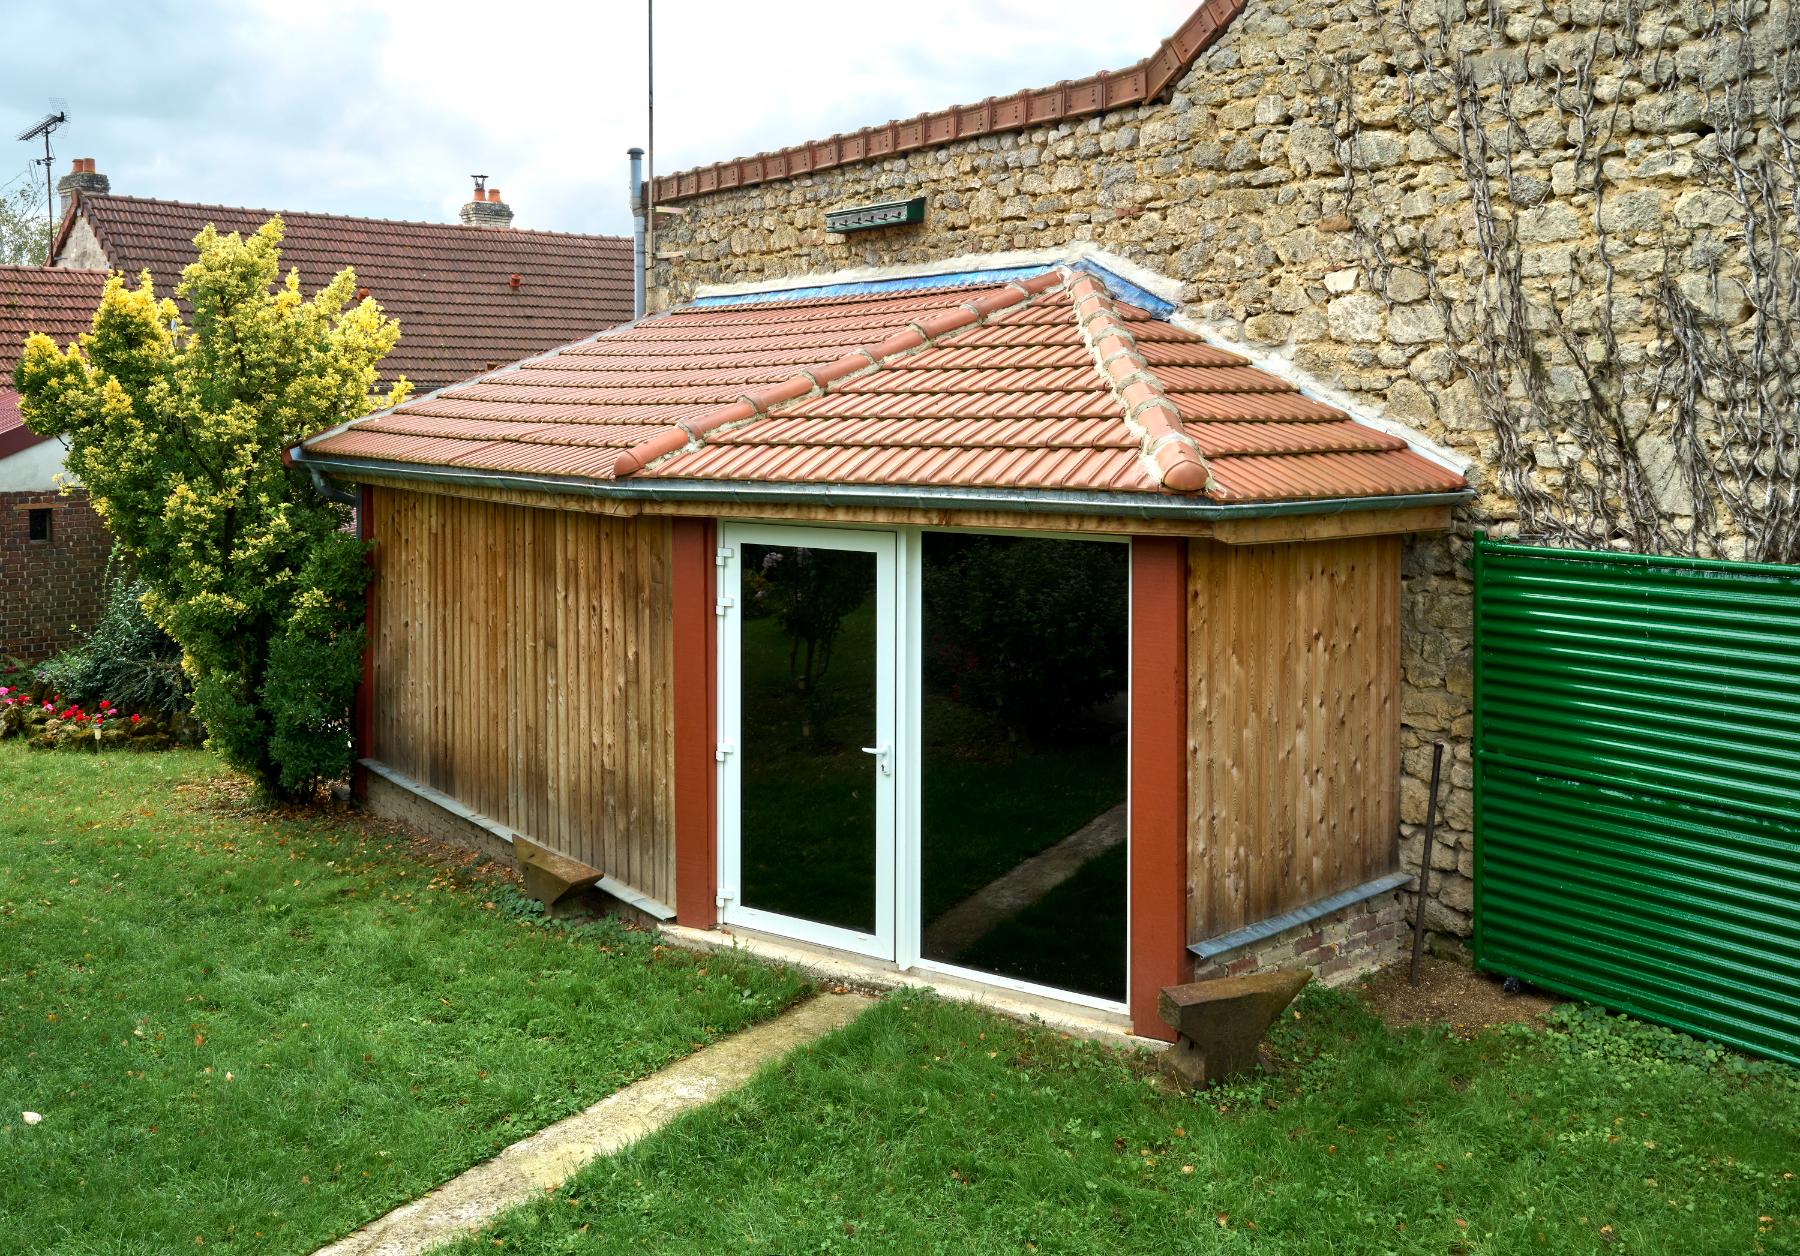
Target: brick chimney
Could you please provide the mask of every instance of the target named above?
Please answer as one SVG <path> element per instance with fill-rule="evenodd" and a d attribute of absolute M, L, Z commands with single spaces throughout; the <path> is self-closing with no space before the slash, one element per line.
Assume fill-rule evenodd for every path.
<path fill-rule="evenodd" d="M 513 217 L 513 211 L 502 201 L 499 188 L 486 188 L 484 175 L 477 175 L 471 200 L 460 208 L 460 220 L 465 225 L 478 227 L 503 229 L 508 228 Z"/>
<path fill-rule="evenodd" d="M 107 193 L 110 189 L 110 182 L 107 176 L 96 172 L 94 158 L 74 158 L 70 171 L 60 178 L 56 185 L 59 201 L 60 215 L 66 216 L 74 196 L 77 192 L 90 195 Z"/>

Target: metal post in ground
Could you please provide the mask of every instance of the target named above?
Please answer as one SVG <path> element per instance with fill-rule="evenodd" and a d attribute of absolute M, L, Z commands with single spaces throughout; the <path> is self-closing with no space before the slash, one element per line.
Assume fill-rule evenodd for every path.
<path fill-rule="evenodd" d="M 1434 743 L 1426 828 L 1421 853 L 1421 865 L 1418 882 L 1409 984 L 1416 987 L 1419 983 L 1419 974 L 1424 938 L 1424 918 L 1429 874 L 1434 845 L 1435 824 L 1444 742 Z"/>

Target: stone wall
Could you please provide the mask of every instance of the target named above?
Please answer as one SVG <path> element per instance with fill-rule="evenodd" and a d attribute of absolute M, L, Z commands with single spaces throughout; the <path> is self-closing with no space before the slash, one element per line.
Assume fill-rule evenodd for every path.
<path fill-rule="evenodd" d="M 93 229 L 84 216 L 79 216 L 71 227 L 69 234 L 55 260 L 57 266 L 68 268 L 107 269 L 111 265 Z"/>
<path fill-rule="evenodd" d="M 1780 557 L 1774 525 L 1729 497 L 1744 476 L 1794 474 L 1790 464 L 1731 468 L 1732 441 L 1707 406 L 1734 388 L 1708 376 L 1724 344 L 1744 345 L 1779 311 L 1746 267 L 1747 208 L 1733 200 L 1734 152 L 1763 150 L 1772 187 L 1792 186 L 1792 153 L 1766 125 L 1767 103 L 1792 81 L 1793 14 L 1761 0 L 1669 3 L 1605 0 L 1321 4 L 1311 0 L 1254 0 L 1162 103 L 696 197 L 659 225 L 658 248 L 680 254 L 657 269 L 651 308 L 687 298 L 698 287 L 1088 241 L 1182 283 L 1182 311 L 1211 334 L 1244 345 L 1290 375 L 1417 431 L 1468 459 L 1478 498 L 1449 537 L 1419 537 L 1407 549 L 1404 590 L 1403 850 L 1416 868 L 1433 741 L 1449 743 L 1430 923 L 1460 935 L 1470 931 L 1472 844 L 1470 535 L 1477 528 L 1583 544 Z M 924 194 L 924 224 L 834 237 L 823 229 L 826 209 Z M 1770 256 L 1792 256 L 1792 217 L 1765 224 Z"/>
<path fill-rule="evenodd" d="M 78 641 L 93 628 L 102 609 L 106 567 L 113 547 L 110 536 L 84 494 L 64 496 L 57 490 L 0 493 L 0 651 L 35 663 Z M 30 517 L 35 510 L 51 511 L 49 540 L 30 540 Z"/>

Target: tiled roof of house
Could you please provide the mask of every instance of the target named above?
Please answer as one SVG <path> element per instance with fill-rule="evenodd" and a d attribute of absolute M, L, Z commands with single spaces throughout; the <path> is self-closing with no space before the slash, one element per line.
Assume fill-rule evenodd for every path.
<path fill-rule="evenodd" d="M 299 268 L 305 288 L 321 287 L 346 265 L 354 267 L 359 282 L 401 326 L 402 339 L 382 365 L 384 379 L 403 374 L 421 389 L 437 388 L 631 320 L 633 311 L 631 242 L 628 238 L 398 221 L 284 211 L 283 266 Z M 251 233 L 276 212 L 112 195 L 80 195 L 62 230 L 65 238 L 78 214 L 92 226 L 110 265 L 132 276 L 148 268 L 160 294 L 171 295 L 183 268 L 194 259 L 193 237 L 210 221 L 221 232 Z"/>
<path fill-rule="evenodd" d="M 1114 298 L 1094 274 L 1057 267 L 1016 281 L 738 304 L 700 302 L 320 435 L 304 447 L 313 456 L 558 477 L 1174 493 L 1225 503 L 1452 492 L 1465 487 L 1462 477 L 1235 355 Z"/>
<path fill-rule="evenodd" d="M 24 430 L 17 397 L 10 381 L 20 357 L 25 336 L 41 330 L 64 346 L 88 329 L 107 277 L 104 271 L 9 265 L 0 265 L 0 457 L 5 457 L 44 439 Z"/>
<path fill-rule="evenodd" d="M 1248 0 L 1204 0 L 1187 20 L 1149 56 L 1122 69 L 941 110 L 763 154 L 722 162 L 656 178 L 653 192 L 658 203 L 795 176 L 858 161 L 888 157 L 959 140 L 1053 124 L 1070 119 L 1153 102 L 1164 96 L 1245 7 Z"/>

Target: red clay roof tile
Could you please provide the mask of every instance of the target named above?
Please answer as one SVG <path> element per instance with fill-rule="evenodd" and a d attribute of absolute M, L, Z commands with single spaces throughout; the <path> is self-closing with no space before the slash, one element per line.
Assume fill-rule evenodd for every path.
<path fill-rule="evenodd" d="M 11 378 L 21 355 L 25 338 L 34 331 L 49 335 L 64 347 L 88 329 L 107 277 L 106 271 L 11 265 L 0 265 L 0 457 L 9 456 L 44 439 L 25 430 Z"/>
<path fill-rule="evenodd" d="M 401 407 L 307 442 L 313 454 L 558 476 L 1135 492 L 1182 491 L 1231 502 L 1454 491 L 1463 478 L 1231 353 L 1113 299 L 1093 275 L 1051 268 L 1019 286 L 991 284 L 740 304 L 701 302 Z M 1103 373 L 1078 324 L 1078 302 L 1090 332 L 1117 356 Z M 926 346 L 909 326 L 937 333 Z"/>

